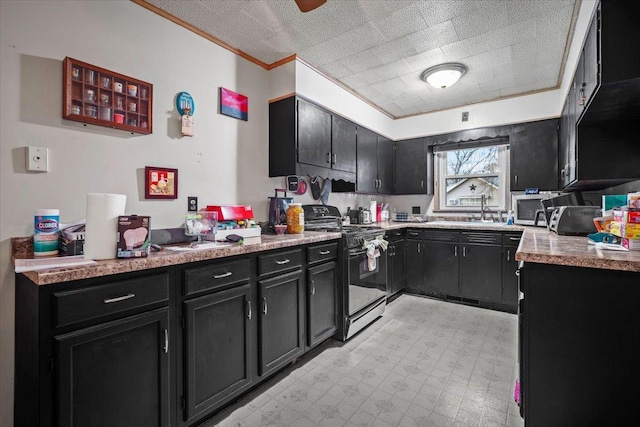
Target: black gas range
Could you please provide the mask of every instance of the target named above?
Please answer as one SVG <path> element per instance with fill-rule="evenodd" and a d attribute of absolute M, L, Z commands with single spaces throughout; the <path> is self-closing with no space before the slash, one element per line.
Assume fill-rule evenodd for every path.
<path fill-rule="evenodd" d="M 384 235 L 384 231 L 380 227 L 370 226 L 342 226 L 340 213 L 337 207 L 320 205 L 303 205 L 305 220 L 305 230 L 314 231 L 334 231 L 342 233 L 341 250 L 342 255 L 339 296 L 339 308 L 341 329 L 336 338 L 345 341 L 356 333 L 364 328 L 383 314 L 386 306 L 386 298 L 389 292 L 387 273 L 387 253 L 382 248 L 378 248 L 376 259 L 371 261 L 364 244 Z"/>

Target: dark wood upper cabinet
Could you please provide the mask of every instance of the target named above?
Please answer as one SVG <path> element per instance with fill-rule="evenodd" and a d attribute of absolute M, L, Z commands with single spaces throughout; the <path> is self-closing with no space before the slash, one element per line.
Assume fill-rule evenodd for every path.
<path fill-rule="evenodd" d="M 133 133 L 152 134 L 152 105 L 153 85 L 149 83 L 67 57 L 63 62 L 63 118 L 75 121 L 129 131 Z"/>
<path fill-rule="evenodd" d="M 332 121 L 331 114 L 305 101 L 299 100 L 297 105 L 298 155 L 298 162 L 328 168 L 331 166 L 331 127 Z"/>
<path fill-rule="evenodd" d="M 356 146 L 357 148 L 356 133 L 357 127 L 354 123 L 336 115 L 331 115 L 332 124 L 331 128 L 332 132 L 331 138 L 332 144 L 331 168 L 352 173 L 356 173 Z"/>
<path fill-rule="evenodd" d="M 373 193 L 377 192 L 377 169 L 378 165 L 377 152 L 377 147 L 378 141 L 376 133 L 365 128 L 359 127 L 357 133 L 357 172 L 356 189 L 358 192 Z"/>
<path fill-rule="evenodd" d="M 408 140 L 395 142 L 395 194 L 430 194 L 428 181 L 429 182 L 427 162 L 427 147 L 426 138 L 417 138 Z"/>
<path fill-rule="evenodd" d="M 378 135 L 377 156 L 378 184 L 378 192 L 385 194 L 393 194 L 393 189 L 394 167 L 393 160 L 393 144 L 391 140 L 385 137 Z"/>
<path fill-rule="evenodd" d="M 298 96 L 292 96 L 269 104 L 269 176 L 302 175 L 315 176 L 354 183 L 356 179 L 356 125 L 348 120 Z"/>
<path fill-rule="evenodd" d="M 515 191 L 521 191 L 533 187 L 542 190 L 558 190 L 558 136 L 559 128 L 558 119 L 541 121 L 513 125 L 510 143 L 510 190 Z"/>

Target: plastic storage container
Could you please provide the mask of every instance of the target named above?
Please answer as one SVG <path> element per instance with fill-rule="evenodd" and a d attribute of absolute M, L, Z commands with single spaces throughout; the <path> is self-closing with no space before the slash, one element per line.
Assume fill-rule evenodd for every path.
<path fill-rule="evenodd" d="M 298 234 L 304 232 L 304 211 L 302 207 L 301 203 L 291 203 L 286 213 L 287 233 L 292 234 Z"/>

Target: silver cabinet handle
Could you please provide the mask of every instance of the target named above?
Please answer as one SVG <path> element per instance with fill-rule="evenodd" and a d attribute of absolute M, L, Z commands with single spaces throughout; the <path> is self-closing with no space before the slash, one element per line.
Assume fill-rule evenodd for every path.
<path fill-rule="evenodd" d="M 416 232 L 410 232 L 409 234 L 412 236 L 417 236 L 420 234 Z"/>
<path fill-rule="evenodd" d="M 286 259 L 282 260 L 275 260 L 275 263 L 279 265 L 283 265 L 289 263 L 290 261 L 290 259 Z"/>
<path fill-rule="evenodd" d="M 561 178 L 564 179 L 565 177 L 565 173 L 566 175 L 565 169 L 562 169 L 560 173 Z"/>
<path fill-rule="evenodd" d="M 332 159 L 332 164 L 336 164 L 337 160 L 337 155 L 338 154 L 334 153 L 332 155 L 333 161 Z"/>
<path fill-rule="evenodd" d="M 247 301 L 247 317 L 250 321 L 252 317 L 251 301 Z"/>
<path fill-rule="evenodd" d="M 518 237 L 510 237 L 510 240 L 513 241 L 519 241 L 522 239 Z"/>
<path fill-rule="evenodd" d="M 417 246 L 417 253 L 421 253 L 421 246 L 419 243 Z"/>
<path fill-rule="evenodd" d="M 515 184 L 518 184 L 518 175 L 516 175 L 514 176 Z"/>
<path fill-rule="evenodd" d="M 521 271 L 517 270 L 515 271 L 515 275 L 519 277 L 520 276 L 520 272 Z"/>
<path fill-rule="evenodd" d="M 463 257 L 466 257 L 466 247 L 463 246 Z"/>
<path fill-rule="evenodd" d="M 457 257 L 458 255 L 458 248 L 456 245 L 454 248 L 454 256 Z"/>
<path fill-rule="evenodd" d="M 130 299 L 136 296 L 134 295 L 136 294 L 130 293 L 129 294 L 122 296 L 103 300 L 105 304 L 118 302 Z"/>
<path fill-rule="evenodd" d="M 327 163 L 331 163 L 331 154 L 332 153 L 328 152 L 326 154 L 326 161 Z"/>
<path fill-rule="evenodd" d="M 510 261 L 510 250 L 508 250 L 507 253 L 507 261 Z"/>
<path fill-rule="evenodd" d="M 320 251 L 319 254 L 322 255 L 327 255 L 331 253 L 331 251 L 329 250 L 325 250 L 327 251 Z"/>
<path fill-rule="evenodd" d="M 263 299 L 263 314 L 266 315 L 267 315 L 268 311 L 267 303 L 267 299 L 265 296 Z"/>
<path fill-rule="evenodd" d="M 315 294 L 315 284 L 314 280 L 311 280 L 311 295 L 314 296 Z"/>
<path fill-rule="evenodd" d="M 215 279 L 219 279 L 231 276 L 234 273 L 230 272 L 228 272 L 218 275 L 214 275 L 213 278 Z"/>
<path fill-rule="evenodd" d="M 168 331 L 166 328 L 164 331 L 164 351 L 166 355 L 168 353 L 169 345 L 169 338 Z"/>
<path fill-rule="evenodd" d="M 421 188 L 424 188 L 424 182 L 425 181 L 421 180 Z"/>

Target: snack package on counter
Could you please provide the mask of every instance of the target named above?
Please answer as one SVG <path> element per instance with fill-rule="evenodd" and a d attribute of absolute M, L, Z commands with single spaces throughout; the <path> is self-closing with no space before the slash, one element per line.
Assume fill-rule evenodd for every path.
<path fill-rule="evenodd" d="M 628 193 L 627 198 L 627 206 L 630 208 L 640 209 L 640 192 L 635 192 L 633 193 Z"/>
<path fill-rule="evenodd" d="M 150 216 L 128 215 L 130 216 L 118 216 L 118 223 L 117 258 L 124 258 L 147 257 L 150 251 Z"/>

